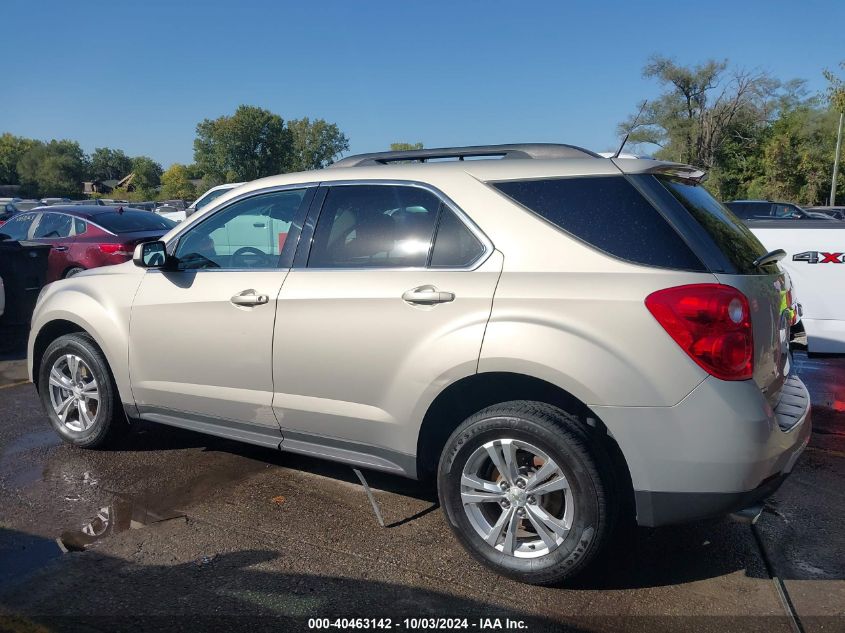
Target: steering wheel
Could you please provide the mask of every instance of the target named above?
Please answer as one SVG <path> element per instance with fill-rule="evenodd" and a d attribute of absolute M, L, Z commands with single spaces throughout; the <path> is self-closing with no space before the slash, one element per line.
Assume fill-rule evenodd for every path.
<path fill-rule="evenodd" d="M 268 265 L 268 255 L 259 249 L 254 247 L 247 246 L 238 249 L 231 255 L 231 266 L 234 268 L 256 268 Z"/>

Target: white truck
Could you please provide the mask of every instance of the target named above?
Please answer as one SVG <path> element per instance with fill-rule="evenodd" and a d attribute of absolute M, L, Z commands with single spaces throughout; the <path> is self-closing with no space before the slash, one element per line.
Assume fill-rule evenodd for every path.
<path fill-rule="evenodd" d="M 808 352 L 813 353 L 845 353 L 845 221 L 808 219 L 747 219 L 745 223 L 769 251 L 782 249 L 787 253 L 780 263 L 790 275 L 797 295 L 796 299 L 803 308 L 802 324 L 807 338 Z"/>

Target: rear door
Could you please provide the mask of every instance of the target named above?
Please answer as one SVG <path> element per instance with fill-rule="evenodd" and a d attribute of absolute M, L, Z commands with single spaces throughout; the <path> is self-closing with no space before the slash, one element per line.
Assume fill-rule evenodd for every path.
<path fill-rule="evenodd" d="M 73 228 L 73 217 L 63 213 L 43 212 L 35 228 L 32 240 L 52 246 L 48 260 L 48 266 L 47 283 L 63 278 L 66 270 L 70 267 L 68 255 L 70 238 Z"/>
<path fill-rule="evenodd" d="M 465 216 L 434 191 L 422 186 L 372 182 L 321 188 L 322 206 L 312 237 L 303 233 L 295 264 L 285 281 L 278 302 L 274 342 L 274 407 L 285 438 L 284 445 L 293 450 L 339 442 L 347 450 L 383 454 L 382 468 L 397 469 L 415 453 L 418 427 L 425 407 L 437 391 L 452 380 L 475 372 L 482 339 L 502 265 L 501 256 Z"/>

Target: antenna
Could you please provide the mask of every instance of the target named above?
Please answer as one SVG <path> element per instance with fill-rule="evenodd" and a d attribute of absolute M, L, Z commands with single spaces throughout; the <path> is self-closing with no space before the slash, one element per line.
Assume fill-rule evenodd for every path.
<path fill-rule="evenodd" d="M 629 129 L 626 133 L 623 139 L 621 144 L 612 158 L 618 158 L 627 142 L 629 138 L 630 134 L 637 126 L 640 117 L 648 102 L 647 100 L 644 100 L 636 116 Z"/>

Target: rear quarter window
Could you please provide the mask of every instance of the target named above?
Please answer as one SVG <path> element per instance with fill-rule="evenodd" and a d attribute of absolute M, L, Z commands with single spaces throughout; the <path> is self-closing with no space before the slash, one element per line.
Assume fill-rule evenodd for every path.
<path fill-rule="evenodd" d="M 657 267 L 697 271 L 706 270 L 702 262 L 654 206 L 623 176 L 599 176 L 491 183 L 495 188 L 521 205 L 559 228 L 593 247 L 618 258 L 638 264 Z"/>

